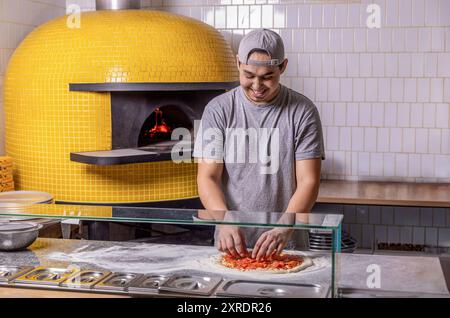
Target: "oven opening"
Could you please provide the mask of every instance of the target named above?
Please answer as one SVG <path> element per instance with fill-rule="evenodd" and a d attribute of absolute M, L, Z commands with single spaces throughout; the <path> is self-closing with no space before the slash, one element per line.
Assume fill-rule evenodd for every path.
<path fill-rule="evenodd" d="M 180 160 L 190 161 L 194 147 L 194 126 L 195 120 L 200 120 L 205 106 L 215 97 L 226 91 L 222 89 L 205 89 L 205 85 L 217 85 L 213 83 L 204 83 L 191 87 L 192 83 L 157 83 L 135 83 L 127 90 L 111 91 L 111 149 L 74 152 L 70 154 L 71 161 L 87 164 L 106 166 Z M 178 140 L 171 140 L 176 134 Z M 184 131 L 176 131 L 178 127 Z M 233 82 L 233 86 L 225 89 L 236 87 Z M 171 90 L 162 90 L 167 88 L 168 86 Z M 98 90 L 97 84 L 93 84 Z M 119 89 L 123 88 L 115 86 Z"/>
<path fill-rule="evenodd" d="M 142 150 L 161 152 L 171 151 L 172 147 L 180 140 L 171 140 L 172 132 L 177 128 L 186 128 L 192 132 L 193 124 L 191 120 L 180 107 L 173 105 L 167 105 L 165 106 L 157 107 L 147 118 L 144 123 L 139 134 L 138 143 L 138 147 Z"/>

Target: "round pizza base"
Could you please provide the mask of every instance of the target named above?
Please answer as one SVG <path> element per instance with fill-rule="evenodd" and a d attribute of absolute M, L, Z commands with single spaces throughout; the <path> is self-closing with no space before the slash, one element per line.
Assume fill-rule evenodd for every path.
<path fill-rule="evenodd" d="M 300 256 L 303 258 L 303 262 L 297 266 L 290 269 L 260 269 L 242 270 L 230 267 L 228 267 L 222 264 L 222 255 L 218 255 L 220 256 L 213 258 L 213 262 L 215 262 L 215 265 L 228 270 L 232 270 L 236 272 L 243 273 L 258 273 L 275 274 L 279 274 L 296 273 L 301 271 L 313 265 L 313 262 L 310 257 L 309 257 L 302 255 Z"/>

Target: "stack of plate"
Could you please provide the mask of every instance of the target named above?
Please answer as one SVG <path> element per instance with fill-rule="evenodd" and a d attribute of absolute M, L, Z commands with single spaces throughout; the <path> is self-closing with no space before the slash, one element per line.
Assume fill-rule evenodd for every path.
<path fill-rule="evenodd" d="M 13 172 L 13 168 L 12 157 L 0 156 L 0 192 L 9 191 L 13 191 L 14 189 Z"/>
<path fill-rule="evenodd" d="M 25 205 L 43 203 L 49 204 L 47 203 L 53 203 L 53 196 L 49 193 L 37 191 L 11 191 L 7 192 L 0 193 L 0 204 L 6 203 L 27 204 Z"/>
<path fill-rule="evenodd" d="M 309 236 L 310 251 L 331 251 L 332 247 L 332 237 L 331 233 L 327 233 L 318 231 L 310 231 Z M 352 253 L 356 249 L 357 241 L 347 233 L 343 230 L 341 240 L 341 252 L 348 253 Z"/>
<path fill-rule="evenodd" d="M 0 192 L 0 209 L 3 214 L 12 214 L 19 213 L 25 207 L 34 204 L 50 204 L 54 202 L 53 197 L 51 194 L 45 192 L 33 191 L 11 191 L 7 192 Z M 0 216 L 0 220 L 6 218 L 11 221 L 35 219 L 35 217 L 10 217 Z"/>

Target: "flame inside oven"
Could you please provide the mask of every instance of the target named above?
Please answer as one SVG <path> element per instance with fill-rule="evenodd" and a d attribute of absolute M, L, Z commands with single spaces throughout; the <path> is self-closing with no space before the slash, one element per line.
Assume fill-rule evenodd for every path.
<path fill-rule="evenodd" d="M 170 139 L 170 134 L 172 130 L 169 125 L 168 126 L 165 119 L 163 116 L 163 112 L 158 108 L 154 111 L 155 117 L 155 124 L 151 129 L 146 131 L 143 136 L 150 138 L 152 140 L 158 140 L 160 139 L 165 140 Z"/>
<path fill-rule="evenodd" d="M 159 144 L 165 144 L 171 140 L 173 130 L 180 127 L 183 127 L 191 130 L 193 126 L 191 119 L 183 112 L 181 108 L 174 105 L 170 105 L 166 106 L 162 106 L 155 109 L 146 120 L 143 125 L 139 136 L 138 147 L 144 147 Z"/>

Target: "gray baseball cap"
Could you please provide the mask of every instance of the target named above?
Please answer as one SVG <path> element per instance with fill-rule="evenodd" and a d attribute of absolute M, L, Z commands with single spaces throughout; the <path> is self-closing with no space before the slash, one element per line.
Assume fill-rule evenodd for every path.
<path fill-rule="evenodd" d="M 281 37 L 274 31 L 267 29 L 257 29 L 250 32 L 241 39 L 238 51 L 239 62 L 246 64 L 268 66 L 276 66 L 282 63 L 285 59 L 284 52 L 284 45 Z M 255 50 L 261 50 L 267 52 L 271 59 L 267 61 L 258 61 L 249 59 L 249 54 Z"/>

